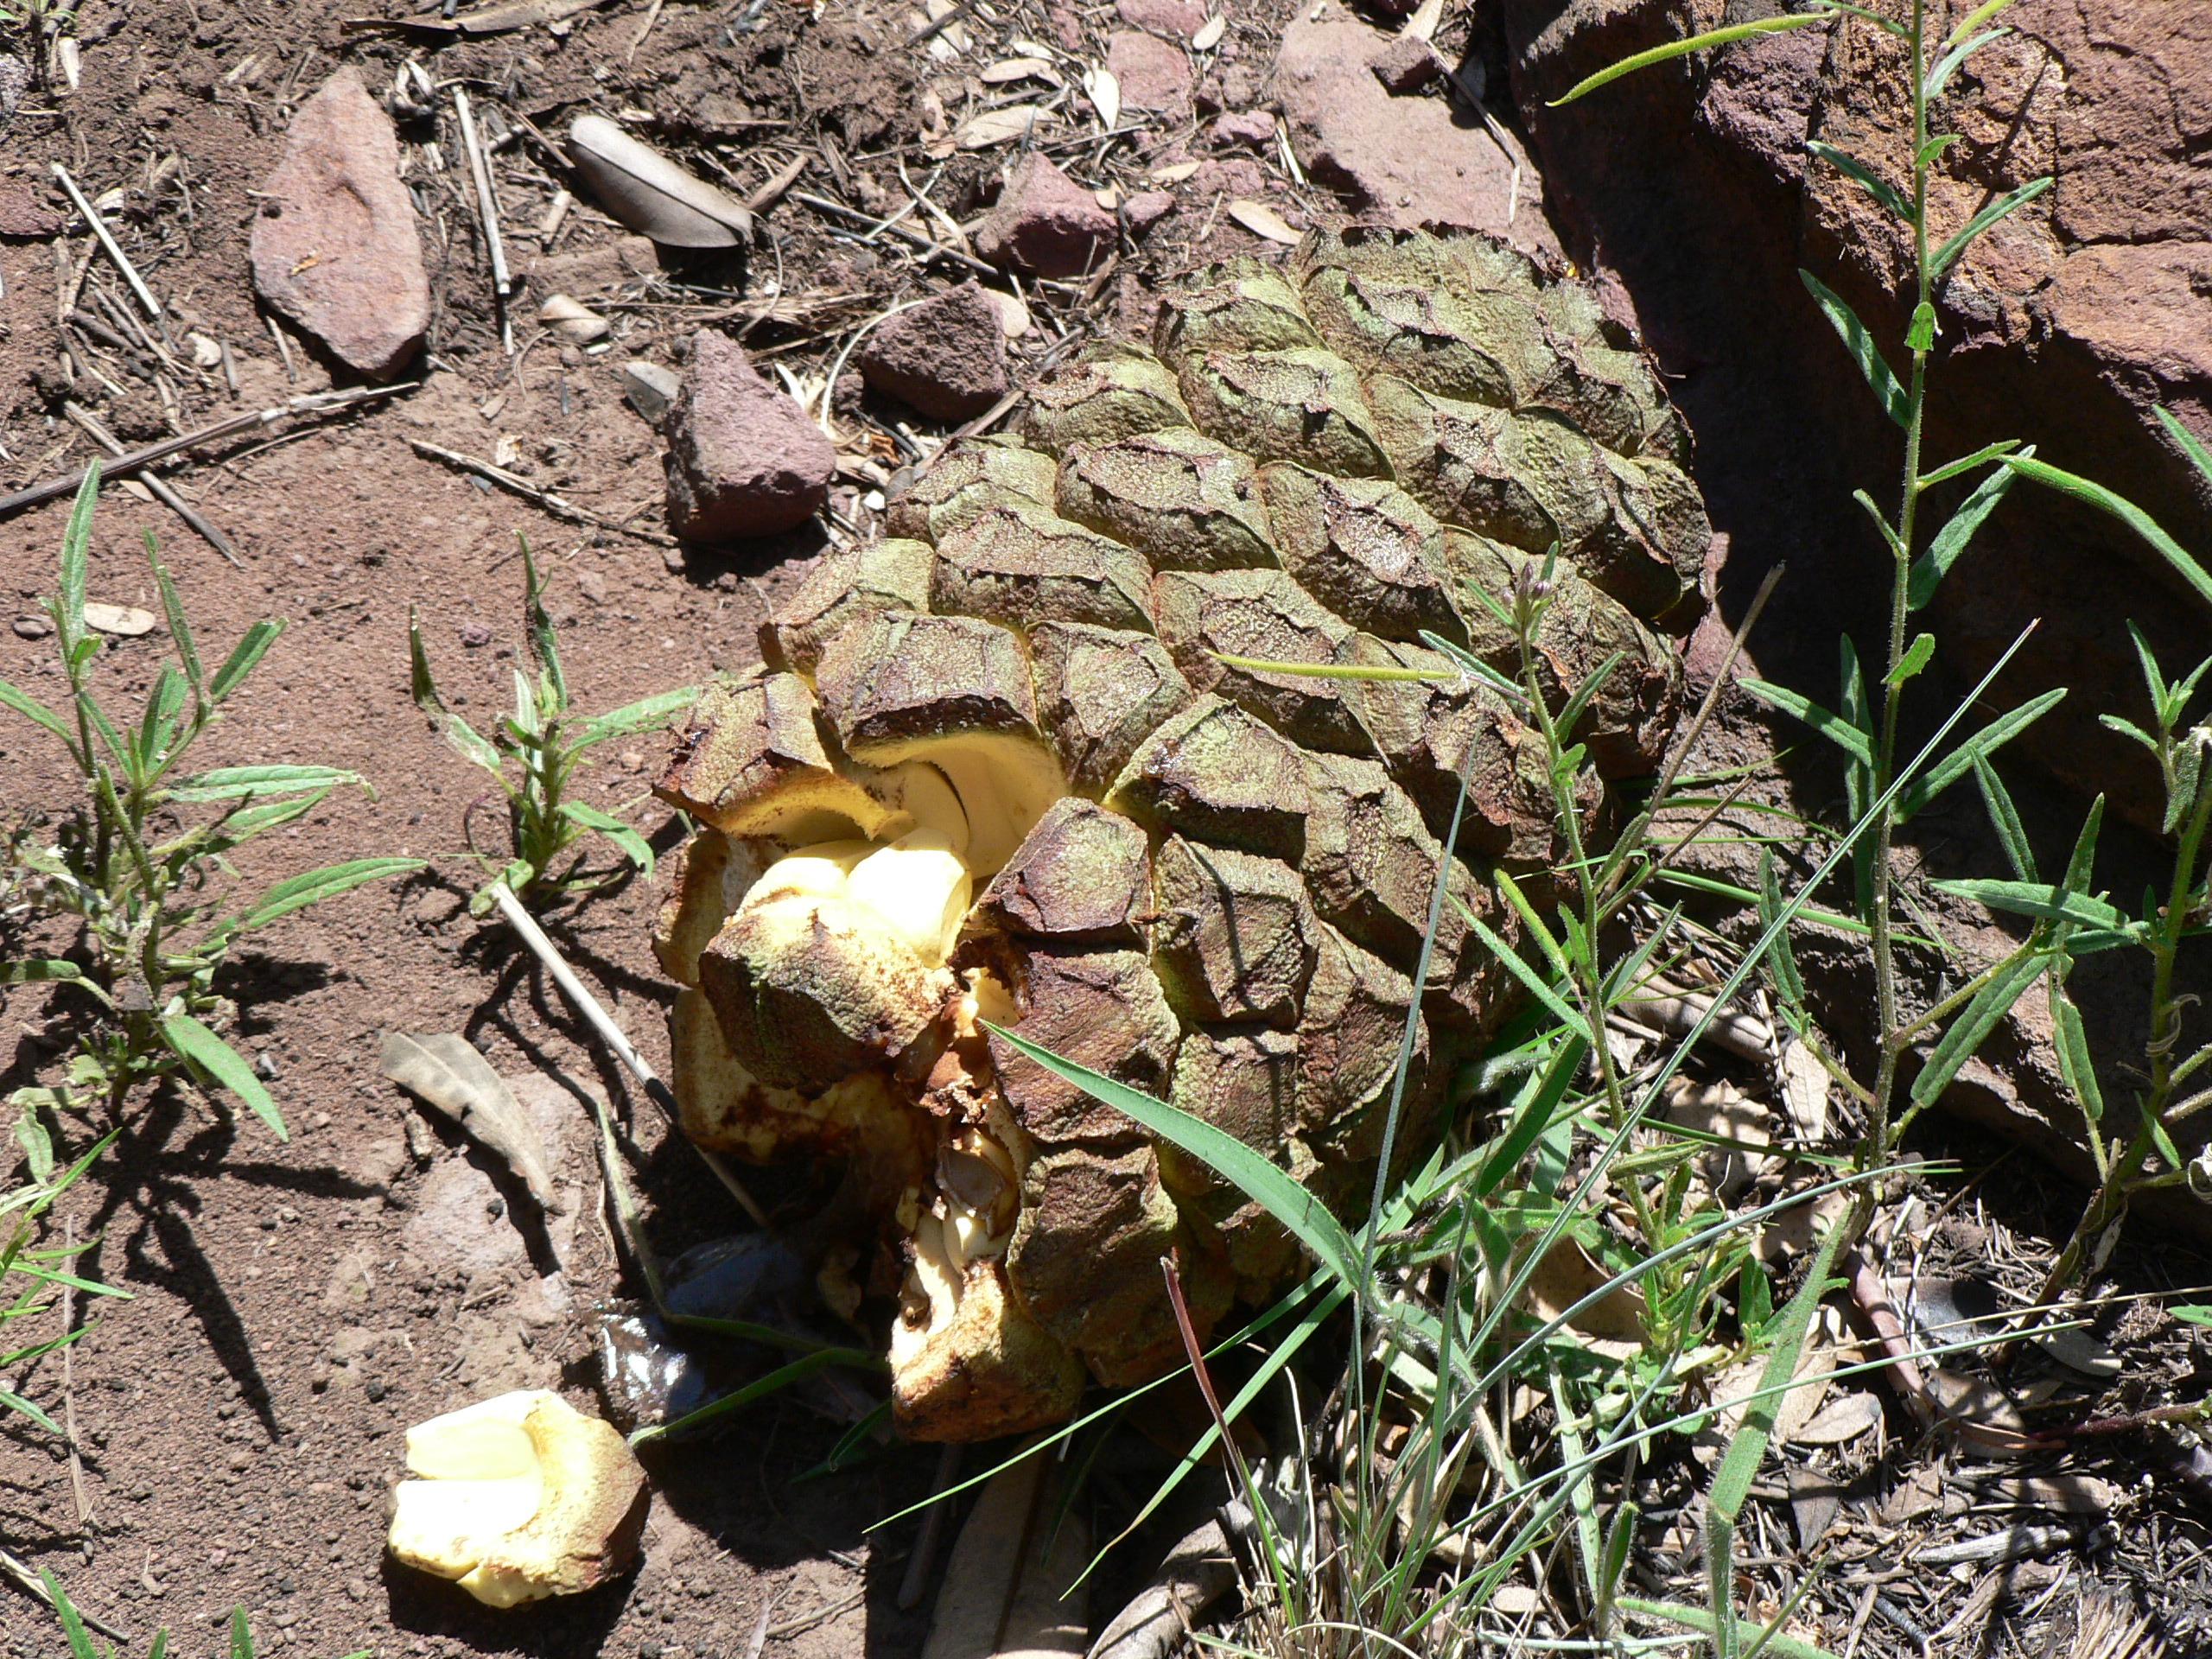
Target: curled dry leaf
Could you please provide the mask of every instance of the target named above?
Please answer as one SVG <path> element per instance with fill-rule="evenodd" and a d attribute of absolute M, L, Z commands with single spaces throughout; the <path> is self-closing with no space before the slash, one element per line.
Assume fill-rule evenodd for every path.
<path fill-rule="evenodd" d="M 751 214 L 741 202 L 659 154 L 605 118 L 588 115 L 578 118 L 569 130 L 569 149 L 576 168 L 607 211 L 627 227 L 658 243 L 671 246 L 711 247 L 734 245 L 750 235 Z"/>
<path fill-rule="evenodd" d="M 1880 1402 L 1872 1393 L 1856 1392 L 1841 1395 L 1796 1430 L 1790 1439 L 1796 1444 L 1821 1446 L 1841 1445 L 1872 1429 L 1881 1418 Z"/>
<path fill-rule="evenodd" d="M 964 150 L 977 150 L 1026 137 L 1033 129 L 1050 121 L 1050 113 L 1038 105 L 1023 105 L 984 111 L 962 125 L 954 136 L 956 148 Z"/>
<path fill-rule="evenodd" d="M 543 1142 L 536 1128 L 486 1058 L 457 1033 L 420 1036 L 391 1032 L 384 1038 L 379 1060 L 385 1075 L 453 1120 L 470 1138 L 505 1159 L 543 1210 L 556 1213 L 561 1206 L 547 1170 Z"/>
<path fill-rule="evenodd" d="M 1152 182 L 1163 185 L 1179 183 L 1193 177 L 1205 163 L 1199 161 L 1188 161 L 1157 167 L 1150 170 L 1148 176 Z"/>
<path fill-rule="evenodd" d="M 1802 1039 L 1793 1037 L 1783 1046 L 1778 1068 L 1780 1085 L 1785 1108 L 1802 1140 L 1814 1144 L 1826 1138 L 1828 1123 L 1829 1076 L 1813 1050 Z"/>
<path fill-rule="evenodd" d="M 97 632 L 123 637 L 138 637 L 151 632 L 156 620 L 150 612 L 141 608 L 92 601 L 85 604 L 83 613 L 85 623 Z"/>
<path fill-rule="evenodd" d="M 1099 118 L 1102 127 L 1111 130 L 1118 123 L 1122 105 L 1122 96 L 1118 80 L 1109 70 L 1101 66 L 1085 69 L 1082 84 Z"/>
<path fill-rule="evenodd" d="M 989 66 L 979 73 L 978 79 L 986 85 L 1002 85 L 1026 79 L 1038 79 L 1058 84 L 1059 79 L 1048 59 L 1039 57 L 1025 56 L 1006 59 Z"/>
<path fill-rule="evenodd" d="M 606 336 L 611 328 L 607 320 L 564 293 L 550 296 L 537 313 L 537 320 L 546 324 L 564 339 L 579 345 L 592 343 Z"/>
<path fill-rule="evenodd" d="M 1287 245 L 1294 245 L 1302 239 L 1301 233 L 1290 226 L 1274 210 L 1258 201 L 1239 197 L 1228 204 L 1227 212 L 1231 219 L 1254 234 L 1266 239 Z"/>
<path fill-rule="evenodd" d="M 997 313 L 1003 334 L 1008 339 L 1018 339 L 1027 333 L 1032 325 L 1031 315 L 1025 302 L 1019 295 L 1007 291 L 986 289 L 984 292 L 987 300 Z"/>
<path fill-rule="evenodd" d="M 1031 1659 L 1033 1656 L 1083 1654 L 1088 1646 L 1088 1592 L 1076 1584 L 1090 1556 L 1090 1532 L 1079 1506 L 1060 1510 L 1060 1466 L 1046 1450 L 1000 1472 L 986 1484 L 950 1554 L 923 1659 Z"/>
<path fill-rule="evenodd" d="M 1191 49 L 1195 52 L 1208 51 L 1219 44 L 1224 35 L 1227 24 L 1225 14 L 1217 13 L 1210 16 L 1192 38 L 1190 43 Z"/>

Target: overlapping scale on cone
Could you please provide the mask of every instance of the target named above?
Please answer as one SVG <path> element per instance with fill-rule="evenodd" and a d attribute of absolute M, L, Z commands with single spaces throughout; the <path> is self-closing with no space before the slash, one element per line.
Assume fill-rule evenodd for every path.
<path fill-rule="evenodd" d="M 1680 712 L 1679 660 L 1658 625 L 1690 609 L 1709 530 L 1682 466 L 1686 437 L 1646 364 L 1585 294 L 1488 239 L 1360 231 L 1309 239 L 1286 269 L 1238 259 L 1202 273 L 1164 300 L 1151 346 L 1099 345 L 1035 387 L 1019 435 L 958 442 L 889 507 L 882 540 L 830 556 L 761 628 L 764 669 L 707 695 L 658 790 L 703 823 L 655 944 L 677 980 L 676 1086 L 693 1138 L 754 1158 L 824 1154 L 852 1160 L 848 1198 L 909 1242 L 893 1361 L 899 1421 L 922 1438 L 983 1439 L 1065 1416 L 1089 1376 L 1124 1384 L 1180 1360 L 1158 1262 L 1173 1259 L 1201 1328 L 1296 1269 L 1295 1243 L 1243 1195 L 991 1033 L 996 1025 L 1216 1123 L 1344 1208 L 1371 1184 L 1407 1020 L 1415 1022 L 1401 1149 L 1422 1144 L 1455 1070 L 1506 1012 L 1511 986 L 1467 918 L 1513 936 L 1491 872 L 1545 869 L 1560 854 L 1536 743 L 1503 699 L 1467 679 L 1378 682 L 1281 675 L 1223 658 L 1446 669 L 1433 635 L 1517 676 L 1516 642 L 1470 588 L 1503 598 L 1524 567 L 1558 544 L 1557 593 L 1537 640 L 1539 680 L 1555 706 L 1609 657 L 1619 663 L 1577 728 L 1597 770 L 1580 805 L 1601 832 L 1609 779 L 1650 772 Z M 1437 866 L 1465 777 L 1466 793 L 1427 982 L 1414 983 Z"/>

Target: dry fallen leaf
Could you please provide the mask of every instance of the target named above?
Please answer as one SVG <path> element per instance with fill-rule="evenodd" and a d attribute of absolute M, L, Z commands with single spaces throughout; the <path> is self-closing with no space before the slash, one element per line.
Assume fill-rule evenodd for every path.
<path fill-rule="evenodd" d="M 1301 240 L 1301 233 L 1293 228 L 1274 210 L 1262 203 L 1240 197 L 1230 202 L 1226 209 L 1230 217 L 1249 232 L 1265 239 L 1294 246 Z"/>
<path fill-rule="evenodd" d="M 1681 1127 L 1735 1143 L 1733 1147 L 1713 1147 L 1697 1155 L 1697 1168 L 1715 1195 L 1726 1200 L 1742 1190 L 1763 1172 L 1769 1161 L 1756 1153 L 1739 1149 L 1771 1144 L 1766 1126 L 1767 1107 L 1751 1100 L 1728 1082 L 1687 1084 L 1673 1093 L 1665 1110 L 1669 1121 Z"/>
<path fill-rule="evenodd" d="M 604 117 L 578 117 L 569 130 L 569 149 L 578 170 L 608 213 L 629 228 L 664 245 L 689 247 L 734 246 L 750 235 L 752 216 L 741 202 L 666 158 Z"/>
<path fill-rule="evenodd" d="M 1095 108 L 1103 128 L 1110 130 L 1117 124 L 1121 112 L 1122 97 L 1118 80 L 1110 71 L 1101 66 L 1085 70 L 1082 80 L 1084 89 Z"/>
<path fill-rule="evenodd" d="M 1561 1236 L 1535 1268 L 1524 1291 L 1530 1310 L 1548 1323 L 1607 1281 L 1609 1277 L 1572 1236 Z M 1645 1300 L 1634 1284 L 1623 1284 L 1576 1314 L 1567 1327 L 1586 1339 L 1599 1351 L 1618 1357 L 1642 1350 Z"/>
<path fill-rule="evenodd" d="M 1220 42 L 1225 32 L 1227 22 L 1225 14 L 1217 13 L 1209 17 L 1192 38 L 1189 45 L 1193 52 L 1201 52 L 1211 49 Z"/>
<path fill-rule="evenodd" d="M 1153 183 L 1171 184 L 1181 182 L 1193 176 L 1204 164 L 1201 161 L 1189 161 L 1154 168 L 1147 175 Z"/>
<path fill-rule="evenodd" d="M 1033 1656 L 1083 1654 L 1089 1645 L 1087 1592 L 1075 1586 L 1090 1556 L 1090 1532 L 1080 1505 L 1059 1510 L 1059 1465 L 1045 1451 L 995 1475 L 984 1487 L 950 1554 L 923 1659 L 1033 1659 Z"/>
<path fill-rule="evenodd" d="M 1872 1429 L 1881 1418 L 1880 1402 L 1871 1393 L 1860 1392 L 1843 1395 L 1797 1429 L 1790 1438 L 1796 1443 L 1804 1445 L 1841 1445 Z"/>
<path fill-rule="evenodd" d="M 572 343 L 582 345 L 600 340 L 608 334 L 610 327 L 607 320 L 564 293 L 550 295 L 537 311 L 537 320 Z"/>
<path fill-rule="evenodd" d="M 556 1213 L 562 1208 L 547 1170 L 542 1138 L 487 1060 L 457 1033 L 423 1036 L 389 1032 L 383 1040 L 379 1061 L 385 1075 L 453 1120 L 475 1141 L 504 1158 L 543 1210 Z"/>
<path fill-rule="evenodd" d="M 1826 1137 L 1828 1122 L 1829 1076 L 1809 1046 L 1800 1039 L 1792 1038 L 1784 1045 L 1780 1059 L 1780 1081 L 1785 1108 L 1802 1140 L 1816 1143 Z"/>
<path fill-rule="evenodd" d="M 984 111 L 962 125 L 954 136 L 955 147 L 965 150 L 978 150 L 1025 137 L 1033 128 L 1049 121 L 1049 113 L 1038 105 L 1022 105 Z"/>
<path fill-rule="evenodd" d="M 90 601 L 83 606 L 83 618 L 87 626 L 101 632 L 123 637 L 139 637 L 150 632 L 156 623 L 153 613 L 142 608 Z"/>
<path fill-rule="evenodd" d="M 1019 295 L 1007 291 L 988 289 L 983 290 L 986 299 L 997 312 L 1002 333 L 1008 340 L 1019 338 L 1027 333 L 1032 325 L 1031 315 L 1025 302 Z"/>
<path fill-rule="evenodd" d="M 988 85 L 1001 85 L 1031 78 L 1058 82 L 1050 60 L 1043 58 L 1025 56 L 1007 59 L 993 64 L 978 73 L 978 79 Z"/>

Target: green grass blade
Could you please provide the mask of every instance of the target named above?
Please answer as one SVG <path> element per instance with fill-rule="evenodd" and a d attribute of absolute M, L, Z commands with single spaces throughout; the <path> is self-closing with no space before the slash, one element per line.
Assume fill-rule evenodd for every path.
<path fill-rule="evenodd" d="M 272 1097 L 242 1056 L 207 1027 L 188 1014 L 175 1014 L 163 1017 L 159 1023 L 162 1035 L 172 1051 L 242 1099 L 281 1141 L 289 1141 L 289 1133 Z"/>
<path fill-rule="evenodd" d="M 2212 482 L 2212 450 L 2164 407 L 2161 405 L 2155 408 L 2155 413 L 2195 467 L 2209 482 Z"/>
<path fill-rule="evenodd" d="M 2212 603 L 2212 576 L 2142 510 L 2103 486 L 2029 457 L 2006 456 L 2004 463 L 2034 481 L 2095 507 L 2126 524 L 2164 556 L 2171 567 L 2208 603 Z"/>
<path fill-rule="evenodd" d="M 1808 270 L 1799 270 L 1800 278 L 1835 330 L 1889 417 L 1902 429 L 1909 424 L 1910 411 L 1910 397 L 1882 356 L 1871 334 L 1847 302 Z"/>
<path fill-rule="evenodd" d="M 254 930 L 282 916 L 378 880 L 424 868 L 426 861 L 413 857 L 382 856 L 358 860 L 302 873 L 272 886 L 239 920 L 239 931 Z"/>
<path fill-rule="evenodd" d="M 1940 97 L 1952 77 L 1972 54 L 1986 45 L 2014 33 L 2009 27 L 1998 27 L 1983 30 L 1969 38 L 1953 37 L 1954 42 L 1944 54 L 1929 70 L 1923 80 L 1924 98 L 1930 102 Z"/>
<path fill-rule="evenodd" d="M 2015 0 L 1984 0 L 1967 13 L 1945 38 L 1944 44 L 1948 46 L 1964 39 L 1990 18 L 2009 7 Z"/>
<path fill-rule="evenodd" d="M 1922 475 L 1920 484 L 1924 488 L 1947 480 L 1988 462 L 1998 460 L 2020 448 L 2019 440 L 2004 440 L 1989 445 Z"/>
<path fill-rule="evenodd" d="M 1805 986 L 1796 964 L 1787 927 L 1777 925 L 1785 911 L 1780 887 L 1778 865 L 1771 849 L 1762 854 L 1758 914 L 1763 929 L 1771 934 L 1773 941 L 1766 958 L 1783 1003 L 1792 1008 L 1802 1008 L 1805 1001 Z"/>
<path fill-rule="evenodd" d="M 1825 10 L 1769 17 L 1728 26 L 1655 48 L 1619 60 L 1579 82 L 1564 95 L 1547 105 L 1554 108 L 1571 103 L 1611 82 L 1647 67 L 1699 51 L 1748 37 L 1833 21 Z"/>
<path fill-rule="evenodd" d="M 1918 610 L 1929 602 L 1947 572 L 1986 519 L 2003 500 L 2018 474 L 2007 467 L 1999 467 L 1977 486 L 1938 532 L 1911 568 L 1908 588 L 1908 609 Z M 2032 457 L 2031 447 L 2019 451 L 2022 457 Z"/>
<path fill-rule="evenodd" d="M 1805 1280 L 1776 1322 L 1776 1338 L 1759 1381 L 1762 1392 L 1750 1403 L 1714 1473 L 1707 1498 L 1708 1580 L 1713 1600 L 1714 1649 L 1717 1659 L 1733 1659 L 1736 1653 L 1732 1546 L 1733 1528 L 1767 1452 L 1786 1387 L 1794 1378 L 1814 1311 L 1828 1289 L 1827 1280 L 1847 1230 L 1840 1225 L 1827 1230 L 1808 1268 Z"/>
<path fill-rule="evenodd" d="M 249 676 L 287 626 L 281 620 L 264 620 L 252 623 L 207 686 L 209 702 L 220 704 Z"/>
<path fill-rule="evenodd" d="M 243 1607 L 233 1605 L 231 1624 L 231 1659 L 256 1659 L 246 1613 Z"/>
<path fill-rule="evenodd" d="M 1261 1153 L 1213 1125 L 1113 1079 L 1066 1060 L 1002 1027 L 988 1027 L 1025 1057 L 1205 1163 L 1268 1211 L 1348 1290 L 1360 1294 L 1359 1251 L 1351 1235 L 1319 1199 Z"/>
<path fill-rule="evenodd" d="M 2044 193 L 2055 181 L 2047 175 L 2017 188 L 1976 213 L 1961 230 L 1943 245 L 1930 263 L 1930 281 L 1939 278 L 1976 238 L 1993 226 Z"/>
<path fill-rule="evenodd" d="M 1485 1195 L 1497 1192 L 1507 1182 L 1523 1158 L 1549 1128 L 1557 1109 L 1567 1096 L 1589 1051 L 1580 1040 L 1571 1040 L 1557 1047 L 1550 1061 L 1529 1080 L 1506 1128 L 1488 1148 L 1472 1185 L 1475 1192 Z"/>
<path fill-rule="evenodd" d="M 538 569 L 525 535 L 518 531 L 525 577 L 524 605 L 526 628 L 533 657 L 544 676 L 550 695 L 549 713 L 558 715 L 568 708 L 569 696 L 554 625 L 543 601 L 548 582 Z"/>
<path fill-rule="evenodd" d="M 1454 894 L 1451 901 L 1503 965 L 1570 1033 L 1586 1046 L 1593 1040 L 1587 1023 L 1574 1007 L 1565 1001 L 1535 968 L 1524 961 Z"/>
<path fill-rule="evenodd" d="M 1621 1611 L 1669 1623 L 1713 1638 L 1716 1636 L 1718 1622 L 1711 1613 L 1685 1605 L 1625 1595 L 1617 1603 Z M 1788 1635 L 1776 1634 L 1767 1640 L 1763 1651 L 1777 1656 L 1778 1659 L 1837 1659 L 1830 1651 Z"/>
<path fill-rule="evenodd" d="M 48 1597 L 61 1624 L 72 1659 L 99 1659 L 86 1630 L 60 1583 L 49 1570 L 41 1566 L 39 1574 L 48 1593 Z"/>
<path fill-rule="evenodd" d="M 26 1399 L 9 1390 L 0 1389 L 0 1407 L 22 1414 L 52 1435 L 67 1439 L 65 1431 L 44 1411 Z"/>
<path fill-rule="evenodd" d="M 690 1429 L 731 1413 L 831 1366 L 842 1366 L 877 1373 L 885 1366 L 880 1355 L 850 1349 L 831 1348 L 814 1352 L 769 1373 L 671 1423 L 640 1427 L 629 1437 L 632 1447 L 645 1445 Z"/>

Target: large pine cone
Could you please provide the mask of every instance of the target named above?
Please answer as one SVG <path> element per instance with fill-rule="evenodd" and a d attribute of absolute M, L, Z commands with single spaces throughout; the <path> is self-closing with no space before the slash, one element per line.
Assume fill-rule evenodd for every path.
<path fill-rule="evenodd" d="M 988 1034 L 987 1020 L 1222 1126 L 1348 1211 L 1370 1188 L 1397 1052 L 1409 1014 L 1418 1030 L 1400 1147 L 1421 1148 L 1455 1066 L 1477 1052 L 1510 1001 L 1510 980 L 1451 905 L 1415 1010 L 1411 979 L 1462 766 L 1472 781 L 1449 880 L 1459 905 L 1511 935 L 1489 872 L 1545 869 L 1558 850 L 1535 742 L 1502 701 L 1474 684 L 1295 677 L 1230 667 L 1221 658 L 1445 668 L 1427 632 L 1518 674 L 1513 638 L 1468 588 L 1501 596 L 1555 542 L 1565 574 L 1539 639 L 1540 676 L 1556 700 L 1616 651 L 1624 659 L 1580 722 L 1594 770 L 1581 805 L 1598 832 L 1609 779 L 1651 771 L 1677 719 L 1681 674 L 1672 641 L 1648 624 L 1690 612 L 1709 527 L 1682 462 L 1685 434 L 1645 362 L 1580 290 L 1488 239 L 1358 232 L 1309 239 L 1286 270 L 1243 258 L 1203 273 L 1163 303 L 1153 346 L 1103 346 L 1036 386 L 1022 436 L 961 442 L 890 507 L 885 539 L 829 558 L 760 633 L 766 668 L 706 694 L 658 791 L 702 823 L 654 942 L 682 992 L 673 1017 L 676 1088 L 693 1140 L 755 1160 L 825 1154 L 850 1160 L 847 1194 L 898 1247 L 906 1281 L 891 1347 L 899 1422 L 918 1438 L 980 1440 L 1059 1420 L 1092 1376 L 1116 1385 L 1155 1376 L 1181 1357 L 1158 1262 L 1172 1256 L 1202 1326 L 1298 1268 L 1295 1243 L 1214 1174 Z"/>

